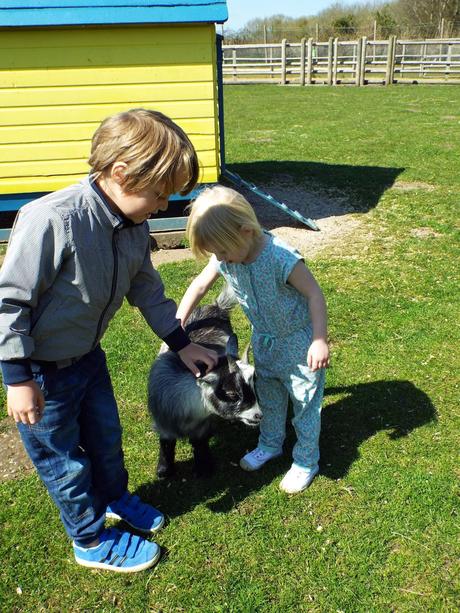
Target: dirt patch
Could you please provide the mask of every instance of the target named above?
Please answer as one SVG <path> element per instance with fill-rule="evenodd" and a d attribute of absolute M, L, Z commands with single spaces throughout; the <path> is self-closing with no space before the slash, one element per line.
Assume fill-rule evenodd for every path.
<path fill-rule="evenodd" d="M 17 429 L 15 423 L 12 418 L 6 418 L 0 421 L 0 482 L 26 476 L 32 472 L 34 468 L 24 449 Z"/>
<path fill-rule="evenodd" d="M 436 186 L 424 182 L 418 181 L 412 182 L 396 181 L 393 186 L 392 189 L 405 192 L 408 191 L 423 190 L 428 191 L 432 191 L 436 189 Z"/>
<path fill-rule="evenodd" d="M 410 230 L 410 235 L 415 238 L 425 239 L 430 238 L 435 238 L 440 237 L 443 235 L 439 233 L 430 228 L 424 227 L 420 227 L 422 228 L 415 228 Z"/>
<path fill-rule="evenodd" d="M 347 195 L 332 189 L 303 188 L 293 183 L 291 177 L 277 176 L 276 181 L 259 186 L 264 190 L 293 210 L 297 210 L 302 216 L 313 219 L 321 231 L 314 231 L 273 205 L 254 195 L 250 190 L 239 189 L 254 208 L 261 225 L 293 246 L 308 258 L 313 258 L 323 252 L 336 252 L 345 248 L 352 234 L 364 233 L 363 223 L 358 214 L 359 206 Z M 152 253 L 152 260 L 155 266 L 172 261 L 181 261 L 193 257 L 190 249 L 161 249 Z"/>

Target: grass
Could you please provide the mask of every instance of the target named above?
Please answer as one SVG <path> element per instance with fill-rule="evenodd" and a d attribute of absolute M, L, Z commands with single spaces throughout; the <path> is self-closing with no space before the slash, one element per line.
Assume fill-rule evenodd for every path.
<path fill-rule="evenodd" d="M 277 489 L 281 474 L 288 468 L 294 433 L 289 429 L 285 456 L 255 475 L 243 473 L 236 465 L 240 456 L 256 442 L 256 433 L 242 426 L 221 424 L 212 445 L 220 463 L 217 475 L 208 481 L 193 480 L 190 446 L 179 444 L 179 478 L 169 483 L 158 483 L 154 473 L 158 445 L 145 410 L 145 379 L 158 342 L 135 311 L 125 306 L 113 321 L 104 341 L 124 428 L 124 450 L 133 490 L 162 509 L 170 521 L 157 539 L 166 553 L 154 571 L 126 577 L 77 568 L 53 505 L 35 476 L 0 485 L 0 604 L 1 611 L 59 611 L 266 612 L 457 611 L 459 599 L 458 484 L 459 413 L 458 404 L 458 263 L 459 121 L 459 89 L 455 87 L 334 88 L 283 88 L 264 85 L 226 88 L 227 159 L 230 167 L 253 179 L 286 175 L 300 184 L 329 186 L 353 196 L 367 231 L 331 255 L 309 262 L 328 298 L 333 362 L 327 381 L 321 441 L 321 474 L 305 494 L 287 498 Z M 178 300 L 200 266 L 189 261 L 160 267 L 169 294 Z M 235 325 L 243 342 L 250 333 L 241 313 L 234 314 Z M 411 191 L 392 188 L 395 180 Z"/>

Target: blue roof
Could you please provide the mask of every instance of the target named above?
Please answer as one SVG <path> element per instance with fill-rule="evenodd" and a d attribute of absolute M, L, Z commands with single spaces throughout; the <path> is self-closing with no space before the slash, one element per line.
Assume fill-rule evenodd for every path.
<path fill-rule="evenodd" d="M 224 23 L 228 18 L 227 3 L 223 0 L 117 0 L 0 0 L 0 27 L 64 26 L 75 25 L 111 25 L 134 24 L 171 23 Z"/>

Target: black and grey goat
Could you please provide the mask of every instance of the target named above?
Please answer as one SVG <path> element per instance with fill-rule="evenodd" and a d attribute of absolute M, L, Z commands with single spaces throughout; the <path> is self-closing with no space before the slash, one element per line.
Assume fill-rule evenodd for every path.
<path fill-rule="evenodd" d="M 168 350 L 160 353 L 151 368 L 148 389 L 148 405 L 155 427 L 160 437 L 160 453 L 157 468 L 158 478 L 170 477 L 174 472 L 175 451 L 176 439 L 188 438 L 193 447 L 196 475 L 207 476 L 213 472 L 213 461 L 209 446 L 209 440 L 212 434 L 212 422 L 214 415 L 231 421 L 239 420 L 249 426 L 258 426 L 262 415 L 255 396 L 253 383 L 254 369 L 247 361 L 247 354 L 238 360 L 238 340 L 231 327 L 229 314 L 236 301 L 227 286 L 221 293 L 214 304 L 196 307 L 184 327 L 193 342 L 217 351 L 219 359 L 216 369 L 197 379 L 181 361 L 178 355 Z"/>

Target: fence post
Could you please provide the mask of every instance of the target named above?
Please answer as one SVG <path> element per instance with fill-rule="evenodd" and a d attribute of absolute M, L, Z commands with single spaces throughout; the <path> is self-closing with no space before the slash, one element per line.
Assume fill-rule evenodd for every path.
<path fill-rule="evenodd" d="M 312 59 L 313 43 L 313 38 L 310 37 L 308 40 L 307 45 L 307 85 L 311 85 L 312 83 L 312 69 L 313 61 L 312 63 L 313 57 Z"/>
<path fill-rule="evenodd" d="M 282 39 L 281 46 L 281 81 L 281 85 L 285 85 L 286 83 L 286 45 L 287 41 L 286 39 Z"/>
<path fill-rule="evenodd" d="M 233 79 L 236 80 L 237 80 L 237 59 L 236 57 L 237 51 L 238 50 L 234 49 L 232 51 L 232 57 L 233 75 Z"/>
<path fill-rule="evenodd" d="M 355 85 L 360 87 L 361 83 L 361 71 L 362 63 L 361 65 L 362 47 L 362 38 L 359 38 L 357 42 L 356 54 L 355 71 Z"/>
<path fill-rule="evenodd" d="M 305 45 L 306 39 L 302 37 L 301 41 L 300 54 L 300 85 L 303 86 L 305 85 Z"/>
<path fill-rule="evenodd" d="M 361 64 L 360 75 L 360 86 L 364 86 L 365 82 L 366 59 L 367 45 L 367 37 L 363 36 L 362 38 L 361 55 L 360 60 Z"/>
<path fill-rule="evenodd" d="M 333 44 L 333 66 L 332 83 L 334 86 L 337 85 L 337 76 L 338 54 L 338 38 L 335 38 Z"/>
<path fill-rule="evenodd" d="M 388 42 L 388 49 L 387 64 L 385 81 L 385 85 L 390 85 L 393 83 L 394 77 L 395 58 L 396 44 L 395 45 L 396 38 L 394 35 L 390 35 Z"/>
<path fill-rule="evenodd" d="M 327 76 L 327 85 L 332 85 L 333 79 L 332 75 L 333 53 L 333 42 L 334 38 L 330 37 L 328 43 L 328 55 Z"/>

